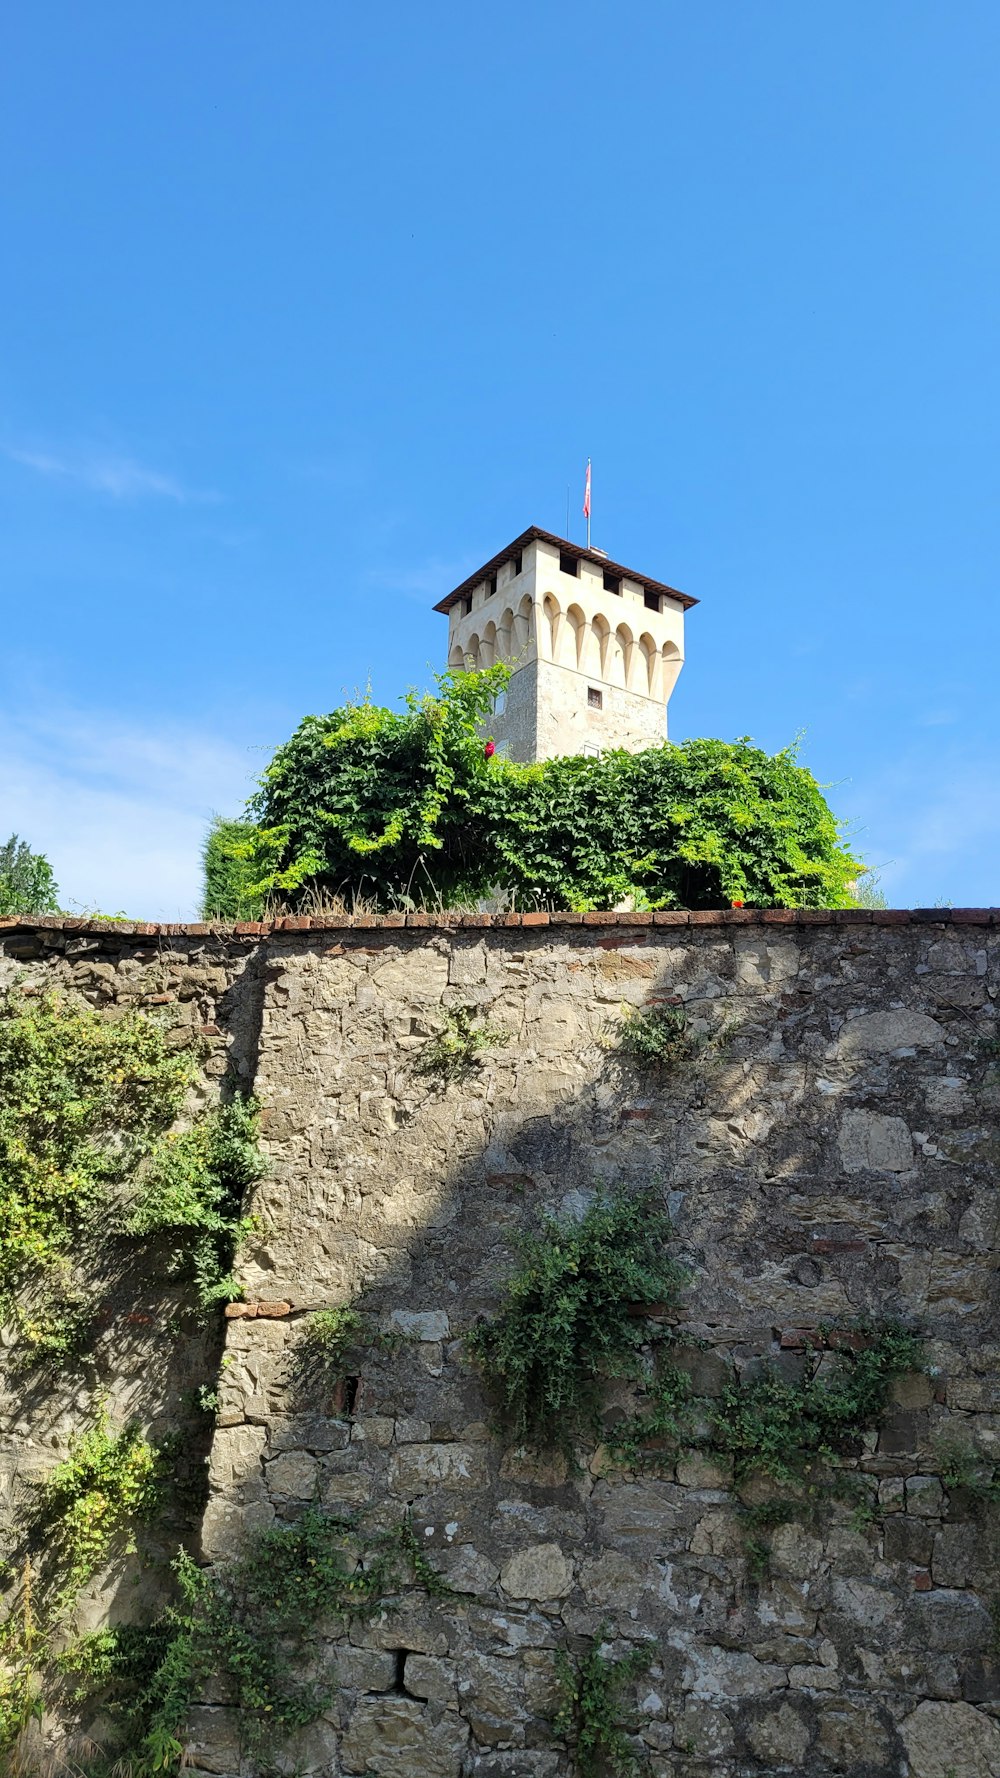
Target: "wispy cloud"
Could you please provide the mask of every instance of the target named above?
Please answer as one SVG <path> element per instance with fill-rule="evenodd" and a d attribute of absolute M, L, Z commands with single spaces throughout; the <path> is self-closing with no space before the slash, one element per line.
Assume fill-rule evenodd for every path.
<path fill-rule="evenodd" d="M 0 718 L 0 841 L 15 831 L 48 857 L 56 874 L 62 906 L 125 912 L 136 918 L 175 920 L 196 917 L 200 896 L 200 853 L 207 822 L 214 812 L 239 813 L 260 768 L 260 757 L 192 726 L 125 724 L 101 712 L 46 720 L 10 717 Z"/>
<path fill-rule="evenodd" d="M 165 499 L 179 503 L 214 501 L 218 496 L 195 491 L 184 486 L 174 477 L 148 467 L 127 456 L 90 449 L 70 452 L 55 452 L 8 445 L 3 447 L 5 456 L 23 467 L 48 479 L 70 483 L 116 500 Z"/>
<path fill-rule="evenodd" d="M 437 601 L 459 584 L 476 566 L 475 559 L 467 556 L 458 558 L 431 558 L 423 563 L 395 571 L 388 569 L 374 570 L 369 573 L 368 580 L 371 585 L 424 603 L 429 600 Z"/>
<path fill-rule="evenodd" d="M 882 869 L 883 883 L 895 905 L 928 905 L 940 897 L 971 905 L 996 904 L 1000 879 L 1000 770 L 986 752 L 964 755 L 957 749 L 942 757 L 924 753 L 886 768 L 855 788 L 852 826 L 864 855 L 870 858 L 893 860 Z"/>

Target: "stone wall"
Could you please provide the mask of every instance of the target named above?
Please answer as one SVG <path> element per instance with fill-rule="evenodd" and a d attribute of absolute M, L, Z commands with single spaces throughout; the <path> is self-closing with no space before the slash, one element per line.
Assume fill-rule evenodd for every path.
<path fill-rule="evenodd" d="M 295 1516 L 312 1499 L 382 1527 L 406 1513 L 455 1595 L 436 1603 L 414 1588 L 396 1613 L 319 1642 L 312 1657 L 338 1678 L 335 1705 L 289 1752 L 289 1769 L 323 1778 L 360 1773 L 429 1778 L 565 1778 L 574 1768 L 550 1731 L 555 1651 L 602 1632 L 613 1655 L 647 1643 L 653 1664 L 626 1700 L 628 1721 L 652 1774 L 691 1777 L 986 1778 L 1000 1770 L 1000 1696 L 991 1611 L 1000 1592 L 991 1511 L 940 1485 L 940 1439 L 956 1436 L 1000 1464 L 996 1289 L 997 917 L 986 911 L 829 914 L 712 914 L 288 920 L 273 928 L 100 935 L 90 956 L 92 994 L 168 967 L 178 992 L 207 969 L 222 995 L 194 1003 L 262 1097 L 273 1172 L 257 1191 L 258 1236 L 241 1261 L 249 1302 L 230 1320 L 203 1535 L 206 1560 L 225 1558 L 248 1528 Z M 901 1379 L 885 1422 L 866 1436 L 855 1466 L 877 1509 L 863 1531 L 845 1503 L 775 1531 L 767 1577 L 750 1578 L 739 1502 L 726 1471 L 687 1455 L 656 1474 L 620 1471 L 599 1448 L 580 1451 L 580 1469 L 502 1445 L 461 1341 L 466 1328 L 494 1308 L 516 1235 L 546 1209 L 578 1212 L 600 1181 L 662 1191 L 690 1277 L 674 1335 L 704 1394 L 768 1361 L 795 1374 L 822 1325 L 897 1314 L 924 1334 L 931 1372 Z M 367 1352 L 348 1399 L 296 1399 L 293 1356 L 313 1309 L 352 1303 L 403 1341 Z M 677 996 L 706 1037 L 727 1036 L 660 1081 L 624 1067 L 607 1035 L 624 1009 Z M 508 1032 L 464 1082 L 445 1086 L 421 1070 L 429 1039 L 451 1007 L 472 1007 Z M 223 1698 L 208 1696 L 194 1715 L 189 1756 L 194 1771 L 238 1775 L 237 1723 Z M 48 952 L 23 960 L 38 975 L 79 970 L 58 931 Z M 42 929 L 12 942 L 42 946 Z M 609 1394 L 609 1418 L 628 1404 Z"/>

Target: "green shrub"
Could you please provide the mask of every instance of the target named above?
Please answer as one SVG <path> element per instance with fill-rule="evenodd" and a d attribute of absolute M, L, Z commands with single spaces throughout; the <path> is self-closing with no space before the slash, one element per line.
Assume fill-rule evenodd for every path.
<path fill-rule="evenodd" d="M 627 1682 L 648 1670 L 652 1660 L 652 1650 L 636 1647 L 616 1662 L 605 1656 L 603 1645 L 612 1631 L 605 1623 L 582 1656 L 574 1660 L 564 1649 L 556 1652 L 556 1670 L 561 1699 L 552 1723 L 554 1733 L 569 1743 L 580 1778 L 631 1778 L 640 1771 L 640 1764 L 630 1748 L 620 1722 L 621 1694 Z"/>
<path fill-rule="evenodd" d="M 33 853 L 27 843 L 14 834 L 0 849 L 0 916 L 23 914 L 27 916 L 58 913 L 57 888 L 51 866 L 42 854 Z"/>
<path fill-rule="evenodd" d="M 273 757 L 250 808 L 257 832 L 241 841 L 256 852 L 260 868 L 249 893 L 298 901 L 316 889 L 331 896 L 365 897 L 380 906 L 451 905 L 501 894 L 518 907 L 612 908 L 629 896 L 637 907 L 725 907 L 736 900 L 750 905 L 847 906 L 858 871 L 816 782 L 788 749 L 772 757 L 747 741 L 702 740 L 651 747 L 638 754 L 612 749 L 598 759 L 573 756 L 528 766 L 485 755 L 481 733 L 510 674 L 500 665 L 482 673 L 451 673 L 440 677 L 438 697 L 410 695 L 401 714 L 366 703 L 307 718 Z"/>
<path fill-rule="evenodd" d="M 233 1254 L 252 1225 L 252 1218 L 242 1217 L 241 1208 L 247 1188 L 266 1172 L 258 1144 L 259 1107 L 255 1099 L 238 1098 L 205 1113 L 190 1129 L 167 1133 L 155 1149 L 138 1184 L 136 1199 L 125 1224 L 128 1233 L 137 1237 L 165 1236 L 171 1244 L 170 1271 L 194 1283 L 198 1304 L 203 1309 L 238 1298 L 242 1292 L 231 1273 Z"/>
<path fill-rule="evenodd" d="M 206 920 L 247 921 L 260 919 L 264 910 L 264 896 L 253 886 L 269 866 L 270 859 L 260 854 L 256 827 L 252 822 L 215 816 L 210 824 L 202 852 L 203 884 L 202 918 Z"/>
<path fill-rule="evenodd" d="M 575 1437 L 599 1430 L 602 1386 L 606 1379 L 638 1374 L 640 1349 L 650 1333 L 642 1311 L 676 1300 L 683 1275 L 664 1250 L 672 1232 L 668 1217 L 652 1195 L 597 1194 L 581 1219 L 546 1217 L 539 1232 L 519 1239 L 521 1264 L 506 1284 L 497 1316 L 472 1328 L 465 1344 L 495 1401 L 502 1425 L 515 1440 L 570 1451 Z"/>
<path fill-rule="evenodd" d="M 686 1010 L 682 1005 L 665 1005 L 650 1008 L 630 1009 L 609 1037 L 617 1051 L 643 1069 L 667 1073 L 691 1058 L 697 1049 L 697 1041 L 691 1031 Z"/>

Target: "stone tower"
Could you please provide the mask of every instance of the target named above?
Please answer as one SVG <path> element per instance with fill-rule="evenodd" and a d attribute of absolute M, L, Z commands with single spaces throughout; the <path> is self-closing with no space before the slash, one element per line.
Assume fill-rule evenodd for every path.
<path fill-rule="evenodd" d="M 449 617 L 448 662 L 451 668 L 482 668 L 502 660 L 515 669 L 503 704 L 490 725 L 498 748 L 517 761 L 532 762 L 567 754 L 597 754 L 612 746 L 636 751 L 665 740 L 667 704 L 683 662 L 684 614 L 697 600 L 610 560 L 600 551 L 577 545 L 533 526 L 441 600 L 435 608 Z"/>

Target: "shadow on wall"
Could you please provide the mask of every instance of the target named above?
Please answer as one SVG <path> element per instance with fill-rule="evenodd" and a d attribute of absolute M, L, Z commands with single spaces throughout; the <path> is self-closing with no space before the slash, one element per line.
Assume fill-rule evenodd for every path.
<path fill-rule="evenodd" d="M 271 945 L 258 1077 L 274 1171 L 257 1196 L 261 1238 L 244 1266 L 248 1295 L 279 1310 L 231 1322 L 203 1536 L 209 1560 L 231 1553 L 248 1528 L 296 1516 L 311 1499 L 385 1525 L 405 1511 L 457 1595 L 453 1604 L 408 1594 L 398 1613 L 329 1640 L 321 1660 L 338 1675 L 338 1698 L 294 1752 L 303 1773 L 556 1774 L 571 1770 L 545 1724 L 554 1704 L 554 1650 L 590 1635 L 655 1650 L 632 1720 L 653 1772 L 722 1777 L 807 1765 L 810 1773 L 896 1774 L 904 1747 L 915 1778 L 940 1778 L 942 1750 L 970 1761 L 1000 1737 L 987 1712 L 1000 1704 L 991 1650 L 991 1563 L 985 1534 L 935 1478 L 934 1440 L 946 1426 L 1000 1459 L 1000 1414 L 991 1377 L 996 1351 L 994 1088 L 983 1042 L 993 1031 L 994 940 L 976 929 L 746 926 L 435 934 L 358 932 Z M 937 1376 L 904 1378 L 862 1465 L 879 1489 L 880 1517 L 864 1532 L 836 1505 L 822 1525 L 788 1524 L 775 1533 L 769 1577 L 748 1579 L 743 1529 L 726 1477 L 696 1458 L 633 1476 L 585 1450 L 577 1475 L 561 1459 L 503 1447 L 462 1347 L 462 1332 L 495 1307 L 516 1234 L 545 1210 L 578 1212 L 600 1182 L 656 1188 L 669 1206 L 691 1279 L 676 1337 L 703 1393 L 764 1359 L 801 1366 L 802 1330 L 867 1315 L 899 1314 L 927 1335 Z M 398 1351 L 369 1351 L 347 1396 L 302 1407 L 290 1390 L 295 1348 L 313 1309 L 352 1304 L 404 1339 Z M 602 1039 L 625 1007 L 680 999 L 695 1029 L 726 1038 L 660 1078 L 616 1062 Z M 419 1066 L 447 1011 L 464 1006 L 510 1034 L 458 1083 L 435 1089 Z M 238 1728 L 226 1704 L 209 1698 L 194 1717 L 190 1757 L 197 1769 L 236 1772 Z M 627 1404 L 609 1391 L 611 1419 Z"/>

